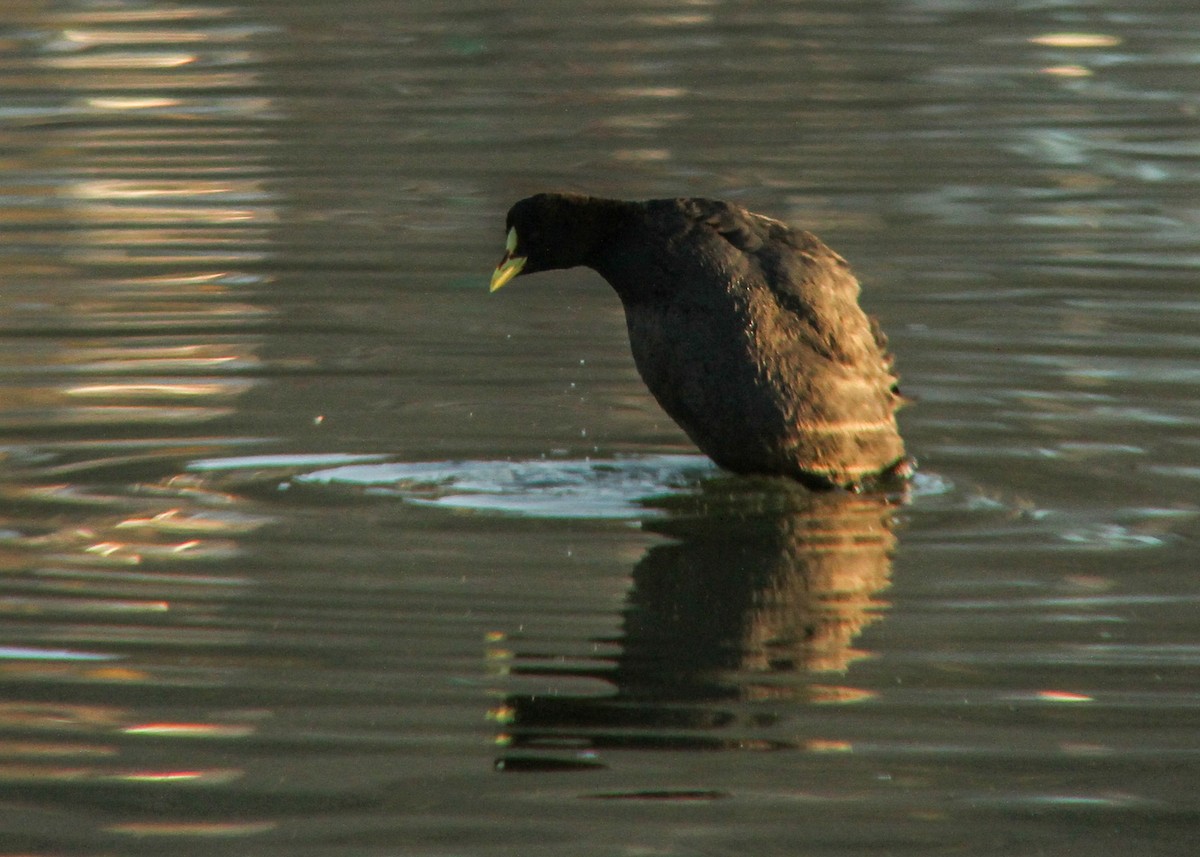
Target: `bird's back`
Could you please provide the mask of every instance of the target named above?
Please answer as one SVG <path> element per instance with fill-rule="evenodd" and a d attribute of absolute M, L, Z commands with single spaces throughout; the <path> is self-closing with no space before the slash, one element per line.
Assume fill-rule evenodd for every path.
<path fill-rule="evenodd" d="M 894 417 L 899 399 L 884 338 L 858 305 L 859 286 L 845 261 L 815 236 L 726 203 L 701 199 L 647 201 L 626 228 L 621 253 L 599 271 L 614 285 L 625 306 L 631 345 L 637 366 L 652 393 L 704 452 L 729 470 L 746 473 L 786 473 L 811 484 L 853 485 L 904 460 L 904 449 Z"/>

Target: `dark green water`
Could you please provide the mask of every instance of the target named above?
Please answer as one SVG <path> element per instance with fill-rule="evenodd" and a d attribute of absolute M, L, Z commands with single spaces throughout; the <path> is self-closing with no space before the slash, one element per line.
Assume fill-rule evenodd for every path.
<path fill-rule="evenodd" d="M 354 2 L 22 2 L 0 18 L 0 855 L 36 855 L 1179 855 L 1193 845 L 1200 809 L 1200 593 L 1195 560 L 1200 511 L 1200 14 L 1189 2 L 844 2 L 533 4 Z M 588 271 L 544 275 L 486 294 L 512 200 L 552 187 L 632 198 L 697 194 L 731 199 L 814 230 L 851 260 L 864 282 L 864 304 L 887 328 L 912 405 L 901 419 L 920 472 L 907 497 L 815 497 L 777 482 L 731 479 L 705 463 L 644 391 L 628 354 L 618 300 Z"/>

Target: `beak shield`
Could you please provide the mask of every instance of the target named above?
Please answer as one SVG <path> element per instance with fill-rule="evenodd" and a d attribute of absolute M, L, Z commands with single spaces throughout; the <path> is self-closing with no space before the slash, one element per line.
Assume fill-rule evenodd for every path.
<path fill-rule="evenodd" d="M 527 261 L 526 257 L 515 255 L 517 244 L 517 236 L 515 228 L 510 228 L 507 236 L 505 256 L 492 274 L 489 291 L 494 292 L 503 286 L 520 273 Z"/>

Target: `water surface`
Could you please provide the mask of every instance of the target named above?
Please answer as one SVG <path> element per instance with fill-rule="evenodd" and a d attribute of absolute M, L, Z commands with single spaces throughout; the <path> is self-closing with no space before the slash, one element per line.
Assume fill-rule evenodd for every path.
<path fill-rule="evenodd" d="M 1200 653 L 1194 561 L 1200 480 L 1198 12 L 1182 1 L 989 5 L 966 2 L 578 4 L 129 2 L 17 3 L 0 28 L 0 384 L 0 831 L 11 854 L 1128 854 L 1183 854 L 1196 830 Z M 510 202 L 547 187 L 630 197 L 721 196 L 817 231 L 855 264 L 865 305 L 887 328 L 911 405 L 901 419 L 920 474 L 903 495 L 812 495 L 780 481 L 729 478 L 705 462 L 647 395 L 631 364 L 617 298 L 589 271 L 547 274 L 486 294 Z"/>

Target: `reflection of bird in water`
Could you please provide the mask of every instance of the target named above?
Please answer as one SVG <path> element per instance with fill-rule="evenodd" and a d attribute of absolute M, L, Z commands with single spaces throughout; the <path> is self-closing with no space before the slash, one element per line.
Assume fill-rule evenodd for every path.
<path fill-rule="evenodd" d="M 569 747 L 572 759 L 581 747 L 739 747 L 756 740 L 744 733 L 744 707 L 769 700 L 801 703 L 851 697 L 862 692 L 830 685 L 827 675 L 847 670 L 863 653 L 853 648 L 853 640 L 888 607 L 878 594 L 889 584 L 891 555 L 895 545 L 890 500 L 878 494 L 809 493 L 791 483 L 715 480 L 699 495 L 672 504 L 670 517 L 647 524 L 673 541 L 652 547 L 636 566 L 613 661 L 569 670 L 515 660 L 512 673 L 602 678 L 615 686 L 611 695 L 600 697 L 560 695 L 510 696 L 505 699 L 505 766 L 575 764 L 561 757 Z M 756 718 L 756 729 L 779 715 L 774 707 L 768 716 Z"/>
<path fill-rule="evenodd" d="M 624 306 L 632 353 L 641 376 L 662 407 L 715 463 L 736 473 L 788 475 L 813 488 L 852 487 L 906 470 L 905 453 L 894 414 L 901 401 L 884 336 L 858 305 L 859 285 L 844 260 L 811 234 L 726 203 L 699 198 L 628 202 L 565 194 L 542 194 L 517 202 L 507 216 L 507 251 L 492 278 L 493 291 L 519 275 L 583 265 L 593 268 L 613 286 Z"/>
<path fill-rule="evenodd" d="M 718 523 L 708 517 L 671 519 L 649 527 L 681 540 L 654 548 L 634 572 L 634 588 L 626 615 L 627 637 L 645 620 L 638 633 L 664 641 L 676 639 L 692 650 L 707 644 L 711 661 L 728 660 L 728 667 L 742 671 L 800 673 L 844 671 L 859 654 L 850 647 L 853 639 L 878 618 L 883 605 L 875 596 L 888 585 L 894 540 L 889 506 L 879 495 L 806 494 L 795 489 L 787 495 L 799 505 L 777 513 L 768 510 Z M 708 610 L 679 611 L 679 605 L 707 603 Z M 694 623 L 691 628 L 671 627 L 681 621 Z"/>

